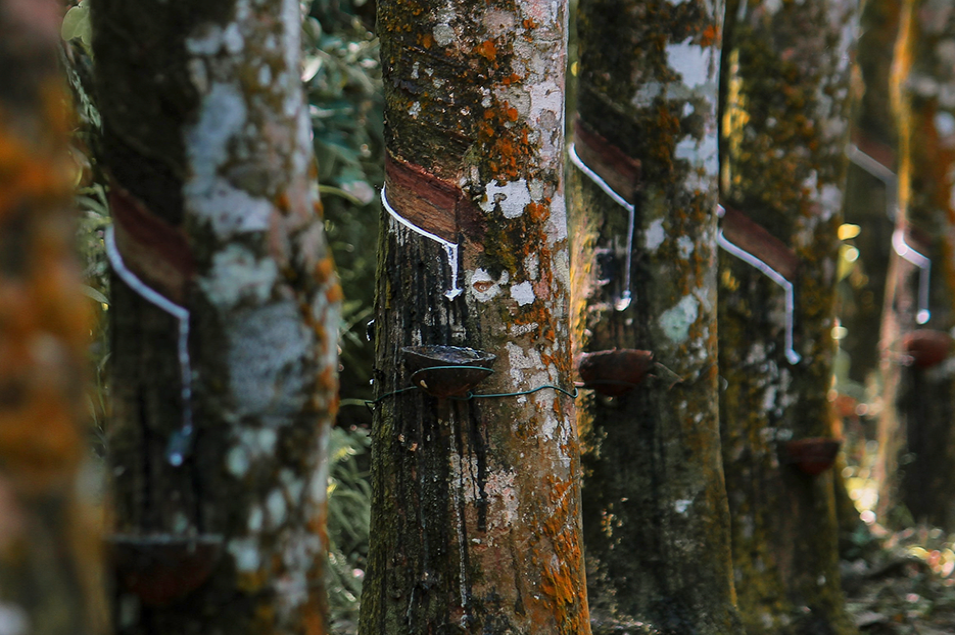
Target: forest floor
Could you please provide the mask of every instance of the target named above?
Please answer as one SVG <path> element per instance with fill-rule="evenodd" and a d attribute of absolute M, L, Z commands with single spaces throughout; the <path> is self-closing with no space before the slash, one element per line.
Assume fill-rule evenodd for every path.
<path fill-rule="evenodd" d="M 885 526 L 877 521 L 878 486 L 873 477 L 878 446 L 875 440 L 875 416 L 861 420 L 853 415 L 841 431 L 845 462 L 841 471 L 848 495 L 860 516 L 852 536 L 842 535 L 840 543 L 842 585 L 845 590 L 848 610 L 863 635 L 955 635 L 955 534 L 947 534 L 940 528 L 917 525 L 905 509 L 892 510 Z M 886 529 L 886 525 L 895 525 L 899 530 Z"/>
<path fill-rule="evenodd" d="M 955 535 L 946 535 L 940 529 L 927 527 L 910 528 L 892 534 L 874 523 L 869 528 L 872 543 L 862 548 L 867 555 L 850 562 L 844 561 L 842 575 L 849 610 L 861 632 L 867 635 L 955 635 L 955 554 L 953 550 Z"/>

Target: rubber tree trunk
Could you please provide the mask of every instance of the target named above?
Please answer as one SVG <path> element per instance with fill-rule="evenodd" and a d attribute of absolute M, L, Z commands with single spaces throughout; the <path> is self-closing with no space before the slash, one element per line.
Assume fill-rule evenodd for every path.
<path fill-rule="evenodd" d="M 870 171 L 876 171 L 884 178 L 895 172 L 896 125 L 889 98 L 889 78 L 897 36 L 900 5 L 899 0 L 868 0 L 860 6 L 859 31 L 855 60 L 861 84 L 854 87 L 853 126 L 851 142 L 879 165 L 874 166 L 864 157 L 855 157 L 848 170 L 844 210 L 845 222 L 860 225 L 861 233 L 851 241 L 859 252 L 856 268 L 860 275 L 852 274 L 842 285 L 847 288 L 847 299 L 837 305 L 841 325 L 846 328 L 846 334 L 839 342 L 840 349 L 849 355 L 848 378 L 860 385 L 868 385 L 879 368 L 878 334 L 880 326 L 888 263 L 892 252 L 891 242 L 896 202 L 896 186 L 885 182 Z M 858 400 L 868 399 L 863 395 L 853 391 L 854 387 L 840 386 L 839 390 Z"/>
<path fill-rule="evenodd" d="M 574 335 L 587 390 L 578 411 L 585 473 L 583 510 L 589 592 L 595 632 L 739 633 L 730 564 L 728 515 L 722 472 L 717 412 L 716 309 L 717 96 L 722 3 L 686 2 L 681 4 L 580 0 L 578 16 L 580 64 L 572 175 Z M 623 375 L 625 367 L 640 367 L 647 353 L 652 353 L 658 365 L 642 364 L 649 377 Z"/>
<path fill-rule="evenodd" d="M 359 631 L 365 635 L 436 633 L 589 633 L 579 519 L 579 454 L 572 399 L 560 391 L 572 391 L 568 312 L 569 268 L 563 182 L 563 113 L 567 15 L 565 3 L 535 1 L 489 5 L 482 1 L 438 2 L 386 0 L 377 5 L 386 101 L 386 185 L 380 249 L 376 325 L 377 366 L 372 468 L 373 500 L 369 561 L 363 591 Z M 433 348 L 431 365 L 446 366 L 485 354 L 496 356 L 492 374 L 451 368 L 416 371 L 413 346 L 472 348 L 472 352 Z M 493 397 L 466 399 L 467 391 Z"/>
<path fill-rule="evenodd" d="M 837 237 L 845 180 L 850 48 L 854 40 L 853 3 L 846 0 L 812 0 L 799 4 L 743 0 L 730 3 L 727 15 L 734 17 L 726 47 L 726 88 L 722 130 L 726 154 L 722 176 L 727 213 L 722 226 L 722 240 L 730 245 L 720 256 L 720 371 L 727 384 L 720 400 L 725 471 L 733 528 L 734 571 L 746 633 L 842 634 L 856 632 L 845 611 L 840 584 L 833 478 L 841 478 L 831 467 L 835 446 L 814 439 L 830 437 L 833 417 L 827 397 L 832 380 L 835 273 L 839 244 Z M 755 257 L 775 272 L 776 282 L 745 259 Z M 829 461 L 806 454 L 828 447 L 832 453 Z M 787 321 L 793 326 L 794 350 L 787 350 Z M 790 312 L 785 298 L 787 285 L 793 290 L 794 307 Z"/>
<path fill-rule="evenodd" d="M 72 203 L 75 170 L 67 146 L 71 123 L 66 83 L 57 66 L 60 14 L 55 1 L 18 2 L 0 1 L 0 150 L 0 519 L 0 603 L 3 628 L 9 632 L 60 635 L 105 633 L 105 609 L 102 581 L 100 537 L 84 514 L 76 478 L 85 454 L 86 359 L 91 316 L 87 300 L 80 292 L 80 272 L 74 257 Z"/>
<path fill-rule="evenodd" d="M 340 291 L 324 239 L 320 205 L 316 197 L 309 122 L 300 84 L 300 10 L 297 0 L 218 0 L 200 3 L 97 1 L 93 10 L 98 97 L 104 124 L 104 162 L 112 174 L 111 205 L 118 253 L 111 254 L 114 268 L 113 416 L 108 435 L 116 512 L 112 547 L 117 579 L 117 620 L 119 633 L 324 633 L 326 623 L 322 563 L 325 556 L 326 447 L 329 421 L 336 408 L 336 331 Z"/>
<path fill-rule="evenodd" d="M 914 1 L 903 3 L 902 27 L 896 53 L 899 143 L 899 210 L 894 241 L 898 257 L 895 302 L 886 305 L 886 348 L 887 384 L 898 385 L 897 398 L 885 404 L 889 410 L 880 421 L 880 438 L 886 442 L 882 456 L 883 478 L 879 508 L 884 513 L 902 503 L 915 520 L 955 529 L 955 499 L 950 495 L 955 485 L 955 430 L 951 425 L 955 396 L 951 363 L 943 363 L 950 355 L 951 339 L 948 333 L 953 325 L 952 292 L 955 287 L 951 230 L 955 222 L 955 210 L 950 193 L 955 182 L 955 149 L 955 100 L 948 96 L 955 88 L 955 72 L 945 53 L 955 33 L 955 17 L 949 8 Z M 923 289 L 920 270 L 911 267 L 912 249 L 932 262 L 930 287 Z M 927 307 L 929 315 L 919 315 Z"/>

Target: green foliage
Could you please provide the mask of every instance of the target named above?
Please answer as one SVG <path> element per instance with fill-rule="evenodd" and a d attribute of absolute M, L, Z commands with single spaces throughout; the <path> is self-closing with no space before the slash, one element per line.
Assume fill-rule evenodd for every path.
<path fill-rule="evenodd" d="M 337 427 L 332 429 L 329 452 L 330 470 L 328 489 L 329 497 L 328 529 L 331 544 L 329 551 L 329 600 L 331 612 L 332 631 L 340 635 L 357 632 L 359 599 L 367 554 L 370 513 L 371 490 L 366 466 L 371 439 L 365 429 L 356 427 L 349 430 Z"/>
<path fill-rule="evenodd" d="M 308 12 L 303 27 L 304 71 L 325 213 L 325 224 L 345 294 L 344 317 L 341 329 L 341 389 L 343 410 L 339 417 L 339 425 L 366 424 L 371 420 L 361 401 L 371 396 L 370 381 L 374 352 L 365 335 L 367 323 L 373 313 L 377 243 L 377 227 L 381 207 L 375 192 L 383 182 L 383 99 L 378 44 L 366 21 L 373 15 L 373 5 L 360 0 L 305 0 L 302 5 Z"/>
<path fill-rule="evenodd" d="M 109 358 L 108 320 L 107 315 L 109 308 L 109 274 L 103 239 L 104 230 L 110 223 L 105 190 L 102 184 L 94 183 L 86 187 L 79 187 L 75 199 L 78 212 L 77 229 L 77 251 L 83 267 L 84 286 L 83 291 L 94 304 L 95 326 L 91 334 L 90 359 L 94 384 L 88 396 L 88 402 L 92 428 L 94 451 L 101 456 L 105 451 L 105 419 L 108 408 L 109 387 L 106 375 L 106 364 Z M 75 143 L 72 151 L 75 157 L 83 157 L 82 150 Z"/>
<path fill-rule="evenodd" d="M 89 6 L 87 0 L 81 0 L 77 5 L 70 8 L 65 15 L 61 27 L 61 36 L 64 41 L 79 40 L 87 53 L 91 55 L 92 28 L 89 13 Z"/>

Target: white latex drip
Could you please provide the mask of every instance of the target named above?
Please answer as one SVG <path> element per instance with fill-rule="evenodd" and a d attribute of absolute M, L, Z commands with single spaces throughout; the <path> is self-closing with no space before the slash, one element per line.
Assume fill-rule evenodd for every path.
<path fill-rule="evenodd" d="M 919 308 L 915 319 L 920 325 L 928 322 L 931 316 L 929 308 L 930 278 L 931 260 L 908 245 L 905 240 L 904 230 L 898 229 L 893 233 L 892 242 L 893 248 L 898 255 L 920 269 L 918 300 Z M 897 193 L 897 174 L 854 145 L 850 145 L 847 152 L 849 159 L 856 165 L 885 184 L 886 188 L 886 213 L 889 219 L 894 219 L 896 215 Z"/>
<path fill-rule="evenodd" d="M 723 230 L 718 230 L 717 240 L 720 247 L 758 270 L 783 288 L 785 301 L 785 332 L 784 337 L 785 355 L 791 366 L 801 362 L 801 355 L 794 350 L 794 288 L 791 282 L 769 265 L 750 253 L 742 249 L 731 242 L 723 235 Z M 725 210 L 720 204 L 717 209 L 718 216 L 722 218 L 725 214 Z"/>
<path fill-rule="evenodd" d="M 177 467 L 182 465 L 189 450 L 193 429 L 191 395 L 191 381 L 192 377 L 190 357 L 188 348 L 189 330 L 189 310 L 171 301 L 147 285 L 134 273 L 126 267 L 115 241 L 114 227 L 110 226 L 106 229 L 104 239 L 107 255 L 113 269 L 128 287 L 149 302 L 176 318 L 178 323 L 177 353 L 181 377 L 181 396 L 183 411 L 183 424 L 180 430 L 171 437 L 167 446 L 166 457 L 170 464 Z"/>
<path fill-rule="evenodd" d="M 896 229 L 892 237 L 893 248 L 899 256 L 920 269 L 919 281 L 918 304 L 919 308 L 915 319 L 920 325 L 928 322 L 931 316 L 929 308 L 929 301 L 931 260 L 911 247 L 905 240 L 905 231 L 901 229 Z"/>
<path fill-rule="evenodd" d="M 886 199 L 886 214 L 889 219 L 894 219 L 896 214 L 897 190 L 897 175 L 891 170 L 863 151 L 853 144 L 848 146 L 847 155 L 850 161 L 872 176 L 883 182 L 886 187 L 885 195 Z"/>
<path fill-rule="evenodd" d="M 458 269 L 459 265 L 458 252 L 458 245 L 442 238 L 415 225 L 395 211 L 387 200 L 385 188 L 383 185 L 380 196 L 382 203 L 385 208 L 392 217 L 400 223 L 413 231 L 442 245 L 448 259 L 451 275 L 451 287 L 444 295 L 449 299 L 454 299 L 463 292 L 458 285 Z"/>
<path fill-rule="evenodd" d="M 597 173 L 584 163 L 575 150 L 575 144 L 571 143 L 568 150 L 571 161 L 603 191 L 615 202 L 628 211 L 628 228 L 625 265 L 623 290 L 620 298 L 616 300 L 615 307 L 617 311 L 622 311 L 629 307 L 632 301 L 631 284 L 630 280 L 635 219 L 635 206 L 627 201 L 620 195 L 603 179 Z"/>

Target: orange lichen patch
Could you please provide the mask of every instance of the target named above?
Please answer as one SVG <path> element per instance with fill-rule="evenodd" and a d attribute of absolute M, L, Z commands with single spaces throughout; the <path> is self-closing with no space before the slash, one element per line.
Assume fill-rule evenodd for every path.
<path fill-rule="evenodd" d="M 302 621 L 306 635 L 326 635 L 324 618 L 321 611 L 311 601 L 305 605 Z"/>
<path fill-rule="evenodd" d="M 16 483 L 20 491 L 29 495 L 41 493 L 65 484 L 80 461 L 82 442 L 74 420 L 76 409 L 73 403 L 64 399 L 60 392 L 61 386 L 34 386 L 17 388 L 19 407 L 0 409 L 0 461 Z"/>
<path fill-rule="evenodd" d="M 419 41 L 421 45 L 426 49 L 430 49 L 434 44 L 434 40 L 431 34 L 427 33 L 419 36 Z"/>
<path fill-rule="evenodd" d="M 315 213 L 320 219 L 324 219 L 324 208 L 323 204 L 320 199 L 316 199 L 313 203 L 313 209 Z"/>
<path fill-rule="evenodd" d="M 529 128 L 521 123 L 514 125 L 519 117 L 519 112 L 512 107 L 506 106 L 502 108 L 490 108 L 485 110 L 483 120 L 478 125 L 478 140 L 493 176 L 499 180 L 506 181 L 517 180 L 526 169 L 527 161 L 536 155 L 536 147 L 529 142 Z"/>
<path fill-rule="evenodd" d="M 712 46 L 719 36 L 719 32 L 715 25 L 711 24 L 704 28 L 699 37 L 698 44 L 702 47 L 707 47 Z"/>
<path fill-rule="evenodd" d="M 14 273 L 0 273 L 0 461 L 21 494 L 29 496 L 43 494 L 67 486 L 82 456 L 82 441 L 76 420 L 81 409 L 82 377 L 90 320 L 89 302 L 79 293 L 80 272 L 72 260 L 72 229 L 68 213 L 75 173 L 64 144 L 69 120 L 64 111 L 62 90 L 46 87 L 40 92 L 43 133 L 36 138 L 24 139 L 17 130 L 0 126 L 0 232 L 9 243 L 21 245 L 21 254 L 15 254 Z M 18 121 L 13 114 L 0 112 L 0 122 Z"/>
<path fill-rule="evenodd" d="M 281 213 L 287 213 L 289 209 L 289 198 L 287 192 L 283 191 L 276 197 L 275 202 L 276 206 Z"/>
<path fill-rule="evenodd" d="M 535 223 L 539 224 L 544 222 L 549 218 L 550 210 L 550 202 L 548 198 L 539 202 L 532 202 L 527 204 L 524 209 L 524 213 Z"/>
<path fill-rule="evenodd" d="M 478 44 L 474 49 L 477 54 L 492 62 L 496 60 L 497 52 L 494 42 L 491 40 L 487 40 Z"/>
<path fill-rule="evenodd" d="M 512 74 L 502 79 L 501 82 L 503 85 L 508 86 L 512 84 L 517 83 L 523 80 L 523 76 L 516 73 L 512 73 Z"/>
<path fill-rule="evenodd" d="M 334 260 L 331 256 L 327 256 L 319 261 L 316 265 L 313 273 L 315 280 L 318 284 L 323 284 L 331 278 L 335 270 Z"/>
<path fill-rule="evenodd" d="M 522 22 L 522 27 L 525 29 L 530 30 L 538 28 L 539 24 L 535 20 L 531 18 L 525 18 Z"/>
<path fill-rule="evenodd" d="M 324 369 L 319 375 L 317 382 L 319 387 L 324 390 L 330 392 L 336 390 L 338 386 L 338 384 L 334 370 L 330 365 Z"/>
<path fill-rule="evenodd" d="M 329 303 L 336 303 L 341 301 L 344 297 L 343 291 L 341 285 L 335 282 L 326 292 L 326 297 Z"/>

